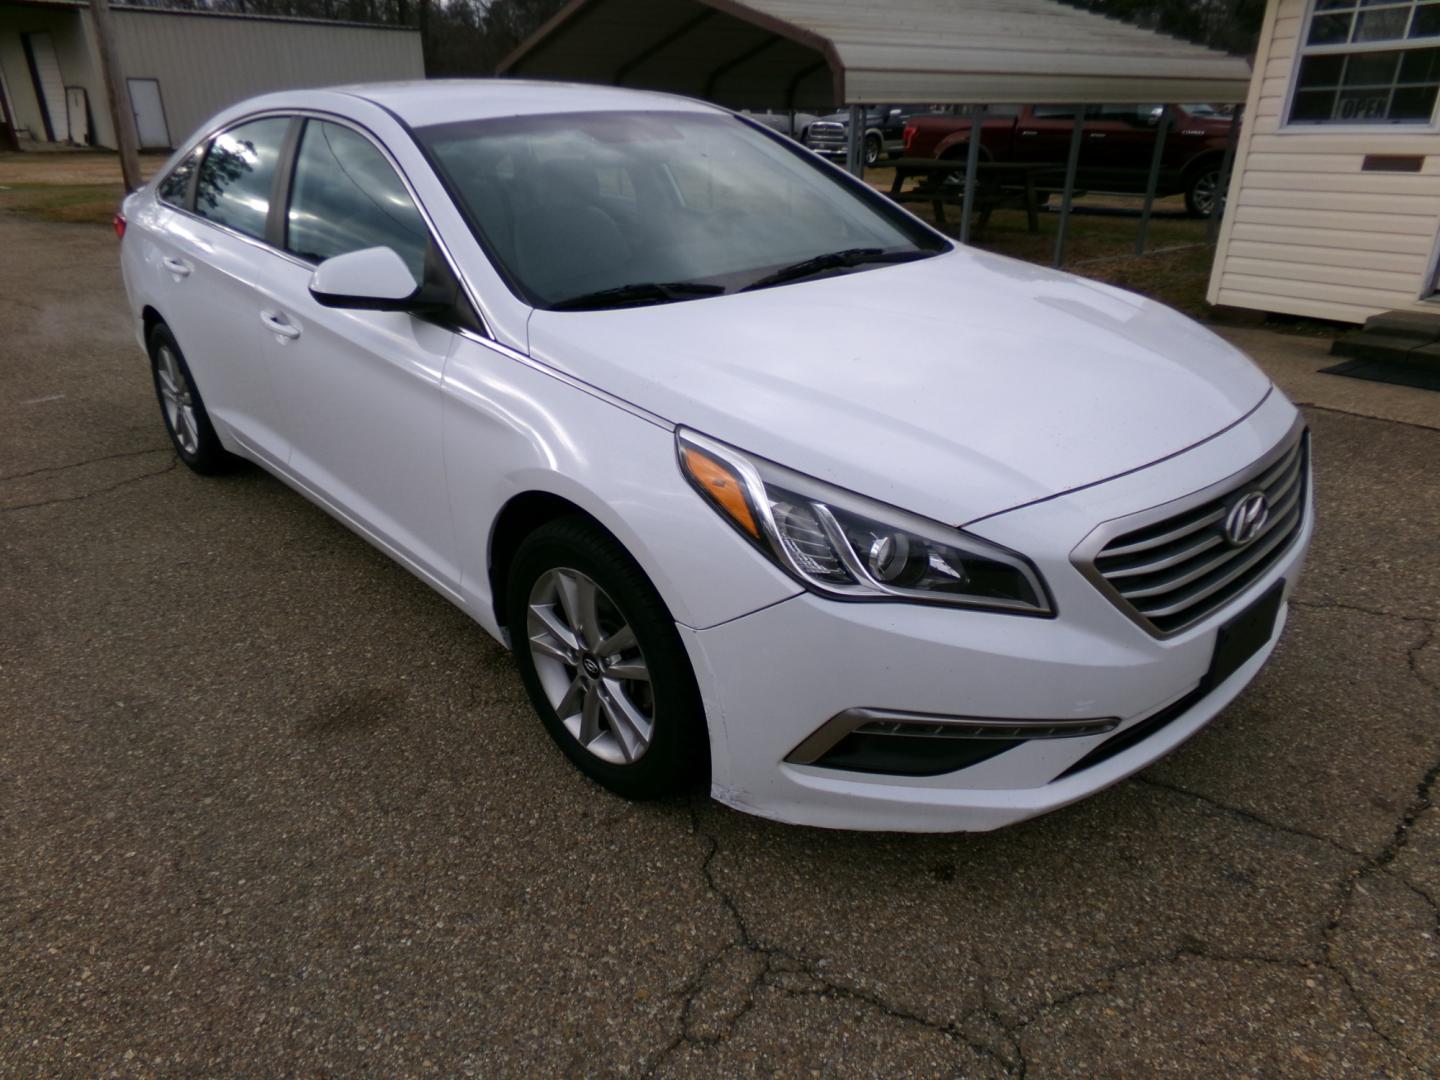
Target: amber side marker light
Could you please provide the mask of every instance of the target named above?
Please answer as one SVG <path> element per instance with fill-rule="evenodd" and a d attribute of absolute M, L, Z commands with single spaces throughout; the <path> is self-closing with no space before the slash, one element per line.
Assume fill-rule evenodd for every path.
<path fill-rule="evenodd" d="M 731 469 L 694 447 L 686 446 L 681 449 L 681 459 L 687 474 L 703 494 L 748 535 L 758 540 L 760 535 L 740 477 Z"/>

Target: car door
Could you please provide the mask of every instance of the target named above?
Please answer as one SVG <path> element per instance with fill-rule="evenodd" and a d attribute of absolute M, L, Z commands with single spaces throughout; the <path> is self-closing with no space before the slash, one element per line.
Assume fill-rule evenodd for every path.
<path fill-rule="evenodd" d="M 1061 166 L 1066 162 L 1077 109 L 1077 105 L 1034 105 L 1023 110 L 1015 125 L 1014 160 L 1034 164 L 1055 164 Z"/>
<path fill-rule="evenodd" d="M 1157 136 L 1160 105 L 1137 105 L 1104 105 L 1096 107 L 1093 116 L 1087 114 L 1085 137 L 1090 147 L 1092 183 L 1118 191 L 1144 191 Z"/>
<path fill-rule="evenodd" d="M 279 163 L 293 117 L 268 116 L 236 124 L 202 146 L 162 183 L 158 196 L 170 211 L 153 238 L 161 256 L 156 267 L 161 313 L 181 347 L 209 414 L 251 452 L 278 464 L 287 460 L 288 448 L 267 365 L 268 335 L 255 316 L 259 297 L 255 283 L 276 272 L 287 261 L 265 243 Z"/>
<path fill-rule="evenodd" d="M 260 283 L 261 296 L 250 317 L 268 330 L 271 378 L 282 409 L 291 448 L 289 468 L 296 479 L 443 588 L 459 584 L 442 458 L 440 382 L 455 337 L 452 328 L 405 312 L 322 307 L 308 292 L 313 268 L 326 258 L 379 246 L 390 247 L 406 262 L 418 283 L 429 275 L 447 273 L 410 191 L 383 151 L 365 134 L 341 122 L 309 118 L 298 136 L 283 225 L 284 265 Z"/>

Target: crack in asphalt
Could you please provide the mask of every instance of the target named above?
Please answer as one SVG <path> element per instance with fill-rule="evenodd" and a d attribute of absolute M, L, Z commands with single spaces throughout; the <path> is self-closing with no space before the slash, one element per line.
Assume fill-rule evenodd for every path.
<path fill-rule="evenodd" d="M 1349 847 L 1331 838 L 1293 826 L 1271 820 L 1244 808 L 1224 803 L 1206 794 L 1145 775 L 1132 777 L 1135 782 L 1190 798 L 1205 804 L 1227 815 L 1256 824 L 1269 829 L 1324 844 L 1352 858 L 1364 857 L 1361 850 Z"/>
<path fill-rule="evenodd" d="M 1331 599 L 1319 600 L 1306 600 L 1293 598 L 1288 601 L 1290 606 L 1318 610 L 1339 610 L 1408 622 L 1431 624 L 1437 621 L 1432 616 L 1401 613 L 1351 604 Z"/>
<path fill-rule="evenodd" d="M 661 1048 L 641 1076 L 653 1077 L 673 1054 L 683 1046 L 716 1047 L 729 1039 L 744 1016 L 756 1008 L 755 994 L 762 985 L 789 995 L 826 997 L 860 1002 L 894 1019 L 922 1026 L 997 1063 L 1009 1075 L 1023 1078 L 1026 1069 L 1017 1044 L 1013 1059 L 985 1042 L 969 1038 L 956 1023 L 942 1023 L 918 1013 L 893 1005 L 882 997 L 840 982 L 813 963 L 783 948 L 763 944 L 754 936 L 735 898 L 718 882 L 712 866 L 720 851 L 719 840 L 701 826 L 698 808 L 693 797 L 690 802 L 691 833 L 707 845 L 700 869 L 702 879 L 730 917 L 737 937 L 711 955 L 681 989 L 680 1033 Z M 737 949 L 760 958 L 761 963 L 755 975 L 748 980 L 740 1006 L 727 1017 L 720 1035 L 696 1034 L 693 1012 L 708 977 L 730 952 Z M 819 985 L 817 990 L 801 990 L 773 978 L 786 974 L 801 974 Z M 990 1016 L 1003 1029 L 1005 1025 L 999 1016 Z M 965 1021 L 977 1013 L 966 1014 Z"/>
<path fill-rule="evenodd" d="M 1440 431 L 1440 427 L 1416 422 L 1385 417 L 1378 417 L 1370 414 L 1351 411 L 1304 401 L 1295 401 L 1294 404 L 1299 408 L 1334 414 L 1381 423 L 1392 424 L 1431 432 Z"/>
<path fill-rule="evenodd" d="M 123 479 L 112 484 L 77 495 L 54 498 L 27 503 L 0 505 L 0 513 L 5 513 L 87 500 L 145 480 L 160 476 L 173 470 L 179 463 L 178 457 L 174 457 L 165 465 L 159 469 Z"/>
<path fill-rule="evenodd" d="M 706 960 L 681 990 L 680 1033 L 660 1050 L 643 1076 L 653 1077 L 675 1051 L 685 1045 L 715 1047 L 730 1039 L 742 1018 L 756 1007 L 755 994 L 762 985 L 788 995 L 850 1000 L 870 1007 L 889 1017 L 927 1028 L 995 1063 L 1009 1076 L 1023 1080 L 1029 1067 L 1021 1041 L 1026 1030 L 1049 1013 L 1083 999 L 1111 994 L 1117 976 L 1195 958 L 1214 963 L 1262 964 L 1300 971 L 1327 970 L 1340 980 L 1359 1018 L 1394 1054 L 1414 1068 L 1423 1068 L 1388 1032 L 1366 996 L 1334 954 L 1334 940 L 1361 880 L 1380 873 L 1402 884 L 1429 904 L 1440 928 L 1440 905 L 1423 889 L 1390 866 L 1405 846 L 1415 821 L 1434 806 L 1432 795 L 1440 773 L 1439 759 L 1417 781 L 1415 796 L 1401 815 L 1388 842 L 1371 855 L 1330 838 L 1272 820 L 1254 812 L 1165 781 L 1143 776 L 1134 779 L 1147 786 L 1194 800 L 1245 823 L 1326 846 L 1355 861 L 1347 876 L 1337 883 L 1338 899 L 1328 923 L 1319 929 L 1315 959 L 1301 959 L 1275 955 L 1224 953 L 1193 938 L 1159 955 L 1118 962 L 1104 968 L 1098 976 L 1011 1019 L 994 1008 L 972 1010 L 955 1022 L 941 1022 L 844 981 L 785 948 L 762 944 L 753 933 L 739 905 L 716 877 L 714 863 L 721 850 L 719 840 L 703 828 L 693 798 L 690 805 L 691 833 L 707 844 L 700 871 L 706 886 L 726 910 L 737 936 Z M 762 963 L 743 989 L 741 1004 L 725 1019 L 720 1034 L 712 1035 L 695 1032 L 697 1001 L 713 971 L 736 949 L 758 956 Z M 1294 601 L 1300 607 L 1343 610 L 1424 625 L 1424 632 L 1407 653 L 1408 670 L 1423 685 L 1440 695 L 1440 688 L 1418 668 L 1418 657 L 1435 639 L 1435 620 L 1334 602 Z M 1005 1047 L 973 1037 L 962 1030 L 976 1020 L 987 1021 L 1005 1034 Z M 790 986 L 779 976 L 799 973 L 813 982 L 814 988 Z"/>
<path fill-rule="evenodd" d="M 75 462 L 41 467 L 18 473 L 0 475 L 0 483 L 26 478 L 46 473 L 65 471 L 103 462 L 171 451 L 171 447 L 167 445 L 153 448 L 108 454 Z"/>

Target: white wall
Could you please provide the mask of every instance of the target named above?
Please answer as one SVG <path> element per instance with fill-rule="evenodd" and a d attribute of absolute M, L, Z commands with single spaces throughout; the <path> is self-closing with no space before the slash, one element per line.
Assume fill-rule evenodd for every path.
<path fill-rule="evenodd" d="M 157 78 L 172 141 L 179 145 L 216 112 L 240 100 L 268 91 L 348 83 L 424 78 L 419 34 L 414 31 L 163 12 L 113 9 L 119 57 L 127 78 Z M 108 123 L 96 125 L 106 145 L 114 145 Z"/>
<path fill-rule="evenodd" d="M 1433 265 L 1440 228 L 1440 132 L 1429 126 L 1405 125 L 1339 130 L 1318 126 L 1285 129 L 1282 122 L 1294 71 L 1296 53 L 1309 9 L 1309 0 L 1271 0 L 1266 16 L 1208 296 L 1210 302 L 1260 310 L 1356 322 L 1383 311 L 1402 309 L 1440 314 L 1440 303 L 1420 299 L 1432 292 Z M 1420 173 L 1362 171 L 1366 154 L 1427 155 Z"/>
<path fill-rule="evenodd" d="M 38 141 L 46 138 L 38 101 L 20 38 L 21 33 L 46 32 L 50 34 L 63 81 L 66 86 L 82 86 L 87 90 L 92 118 L 98 122 L 106 109 L 103 89 L 91 61 L 80 15 L 74 9 L 0 4 L 0 61 L 16 125 Z"/>

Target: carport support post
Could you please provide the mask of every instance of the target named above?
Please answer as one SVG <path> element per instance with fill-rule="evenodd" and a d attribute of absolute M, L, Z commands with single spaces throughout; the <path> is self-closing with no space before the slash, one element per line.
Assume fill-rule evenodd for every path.
<path fill-rule="evenodd" d="M 972 115 L 972 123 L 967 151 L 967 160 L 962 210 L 962 217 L 959 240 L 962 244 L 969 243 L 972 225 L 972 216 L 977 178 L 980 149 L 983 136 L 983 125 L 986 118 L 988 105 L 977 105 Z"/>
<path fill-rule="evenodd" d="M 1139 229 L 1136 242 L 1136 255 L 1143 255 L 1145 247 L 1169 126 L 1171 107 L 1167 104 L 1162 107 L 1156 126 L 1156 137 L 1145 194 Z"/>
<path fill-rule="evenodd" d="M 1068 155 L 1060 217 L 1057 230 L 1056 243 L 1052 265 L 1058 269 L 1064 261 L 1066 231 L 1070 214 L 1082 140 L 1086 106 L 1077 104 Z"/>
<path fill-rule="evenodd" d="M 847 136 L 846 165 L 847 171 L 860 178 L 864 178 L 864 153 L 863 155 L 865 114 L 863 106 L 852 104 L 849 108 L 849 116 Z"/>
<path fill-rule="evenodd" d="M 108 0 L 91 0 L 90 7 L 102 74 L 119 156 L 126 194 L 138 188 L 143 182 L 139 163 L 135 125 L 123 74 L 114 50 L 114 30 Z"/>
<path fill-rule="evenodd" d="M 1216 193 L 1212 205 L 1207 226 L 1207 242 L 1215 243 L 1222 215 L 1222 208 L 1228 194 L 1228 190 L 1244 107 L 1237 104 L 1232 115 L 1232 122 L 1222 160 Z"/>

